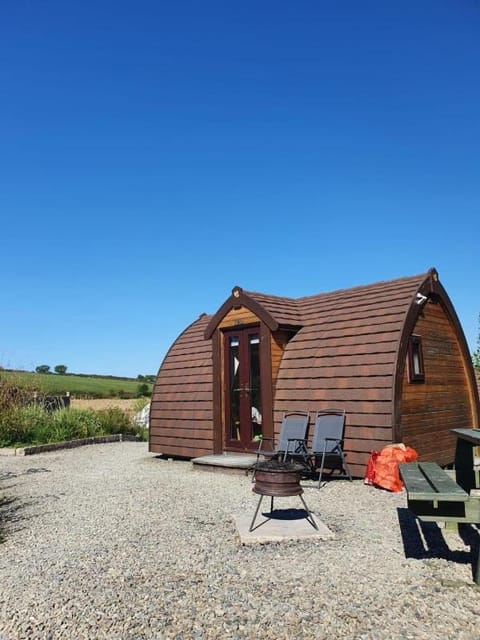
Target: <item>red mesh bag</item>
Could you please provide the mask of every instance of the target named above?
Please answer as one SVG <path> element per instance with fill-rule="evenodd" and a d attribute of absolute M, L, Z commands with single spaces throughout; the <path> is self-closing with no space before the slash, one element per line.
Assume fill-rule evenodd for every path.
<path fill-rule="evenodd" d="M 367 463 L 366 471 L 364 479 L 364 483 L 368 485 L 374 485 L 375 473 L 375 462 L 380 452 L 373 449 Z"/>
<path fill-rule="evenodd" d="M 403 463 L 412 462 L 418 459 L 418 455 L 415 450 L 402 444 L 397 445 L 387 445 L 374 460 L 374 476 L 373 481 L 374 485 L 393 492 L 400 492 L 403 488 L 403 483 L 401 480 L 399 472 L 399 464 Z"/>

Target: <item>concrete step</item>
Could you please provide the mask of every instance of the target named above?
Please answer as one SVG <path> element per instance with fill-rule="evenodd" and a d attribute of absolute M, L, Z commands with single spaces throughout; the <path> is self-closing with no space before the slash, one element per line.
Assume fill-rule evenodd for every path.
<path fill-rule="evenodd" d="M 256 455 L 250 454 L 232 453 L 228 452 L 223 454 L 211 455 L 203 456 L 195 458 L 191 461 L 195 468 L 204 470 L 219 471 L 226 470 L 245 472 L 255 464 L 257 457 Z"/>

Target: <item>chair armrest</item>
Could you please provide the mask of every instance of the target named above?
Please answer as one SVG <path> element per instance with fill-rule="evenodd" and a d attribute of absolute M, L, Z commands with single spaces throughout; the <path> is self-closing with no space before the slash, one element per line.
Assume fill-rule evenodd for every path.
<path fill-rule="evenodd" d="M 293 442 L 299 443 L 296 447 L 296 449 L 292 452 L 295 453 L 299 449 L 304 453 L 308 450 L 306 445 L 307 441 L 306 439 L 298 438 L 288 438 L 287 441 L 288 443 Z M 287 449 L 290 453 L 290 447 L 291 446 L 287 445 Z"/>

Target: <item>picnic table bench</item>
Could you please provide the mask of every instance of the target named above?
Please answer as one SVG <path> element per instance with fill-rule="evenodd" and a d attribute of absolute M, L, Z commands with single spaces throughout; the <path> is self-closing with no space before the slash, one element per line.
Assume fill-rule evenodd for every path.
<path fill-rule="evenodd" d="M 408 463 L 399 465 L 399 470 L 407 492 L 407 506 L 421 521 L 434 522 L 476 524 L 480 523 L 480 505 L 479 472 L 473 468 L 474 457 L 473 446 L 480 445 L 480 432 L 473 433 L 473 429 L 456 429 L 457 445 L 454 470 L 444 470 L 438 464 L 431 462 Z M 480 585 L 480 552 L 475 563 L 475 582 Z"/>

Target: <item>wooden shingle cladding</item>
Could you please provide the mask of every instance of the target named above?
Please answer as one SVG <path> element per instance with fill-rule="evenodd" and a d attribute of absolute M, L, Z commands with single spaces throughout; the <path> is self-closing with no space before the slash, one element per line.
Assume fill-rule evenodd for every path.
<path fill-rule="evenodd" d="M 257 303 L 264 309 L 274 318 L 278 325 L 284 328 L 289 327 L 295 328 L 302 326 L 301 310 L 297 300 L 283 297 L 267 295 L 254 292 L 245 291 L 244 293 L 249 299 L 253 300 Z"/>
<path fill-rule="evenodd" d="M 457 333 L 442 302 L 425 304 L 413 332 L 420 337 L 422 342 L 424 373 L 424 381 L 410 383 L 408 367 L 404 369 L 401 414 L 401 430 L 404 440 L 419 451 L 421 460 L 442 463 L 451 462 L 456 440 L 450 429 L 478 424 L 475 409 L 475 400 L 476 391 L 465 370 L 465 361 Z"/>
<path fill-rule="evenodd" d="M 392 443 L 393 387 L 397 354 L 406 314 L 425 276 L 420 276 L 330 293 L 297 300 L 302 312 L 303 326 L 287 345 L 281 364 L 275 390 L 275 423 L 277 432 L 283 412 L 292 409 L 306 409 L 313 413 L 318 410 L 333 408 L 345 409 L 347 414 L 345 437 L 345 448 L 352 471 L 356 475 L 362 475 L 370 451 Z"/>
<path fill-rule="evenodd" d="M 225 437 L 224 348 L 225 331 L 235 328 L 258 326 L 261 342 L 264 436 L 278 435 L 283 411 L 310 410 L 312 417 L 317 410 L 336 408 L 346 410 L 345 452 L 353 475 L 362 476 L 370 452 L 393 442 L 403 442 L 417 449 L 423 459 L 449 462 L 453 456 L 453 440 L 448 432 L 451 427 L 478 425 L 478 392 L 466 341 L 452 305 L 434 269 L 425 274 L 292 300 L 234 288 L 231 295 L 214 315 L 202 317 L 181 334 L 165 358 L 159 372 L 152 399 L 150 451 L 193 457 L 227 450 Z M 411 333 L 420 334 L 424 351 L 425 381 L 409 382 L 406 361 Z"/>
<path fill-rule="evenodd" d="M 160 368 L 152 394 L 150 417 L 150 451 L 175 456 L 192 457 L 212 453 L 214 437 L 213 428 L 213 404 L 212 347 L 211 342 L 204 339 L 204 331 L 210 316 L 203 316 L 187 328 L 176 340 L 167 354 Z"/>

